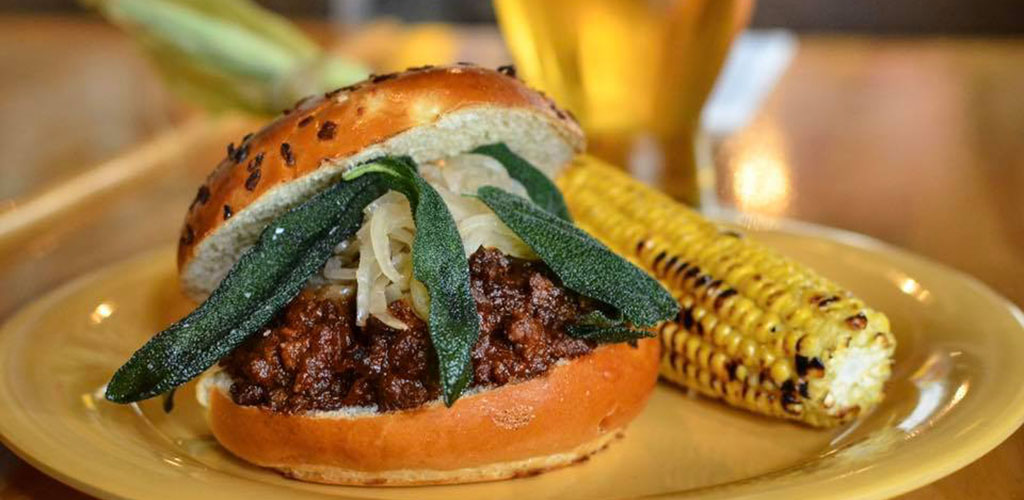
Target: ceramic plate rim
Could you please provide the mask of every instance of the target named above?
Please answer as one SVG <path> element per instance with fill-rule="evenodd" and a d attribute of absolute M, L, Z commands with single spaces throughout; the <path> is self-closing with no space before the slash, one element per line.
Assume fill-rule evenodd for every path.
<path fill-rule="evenodd" d="M 887 476 L 888 480 L 862 481 L 844 485 L 844 495 L 851 497 L 888 497 L 911 491 L 948 475 L 972 463 L 1002 443 L 1024 423 L 1024 385 L 1015 394 L 1014 404 L 1006 407 L 1006 416 L 985 426 L 973 440 L 961 440 L 959 446 L 943 448 L 943 452 L 924 458 L 912 467 Z M 1024 332 L 1024 314 L 1018 306 L 978 279 L 962 271 L 869 236 L 850 231 L 790 219 L 749 215 L 727 210 L 716 210 L 710 217 L 717 222 L 740 226 L 744 228 L 826 240 L 872 253 L 891 253 L 900 258 L 918 262 L 943 274 L 951 275 L 1013 316 L 1020 328 L 1017 333 Z M 31 443 L 19 442 L 14 428 L 0 418 L 0 442 L 24 461 L 50 476 L 90 495 L 102 498 L 121 498 L 111 490 L 70 473 L 65 472 L 30 453 Z M 7 342 L 3 334 L 13 325 L 102 275 L 108 266 L 101 266 L 41 295 L 9 316 L 0 327 L 0 347 Z M 107 265 L 113 265 L 146 259 L 164 250 L 158 248 L 144 251 Z M 727 486 L 727 484 L 709 486 L 688 491 L 652 495 L 657 497 L 708 492 Z M 791 481 L 789 485 L 803 489 L 836 479 L 816 478 L 810 482 Z M 771 475 L 784 474 L 792 467 L 771 473 Z M 0 384 L 0 397 L 7 393 Z"/>

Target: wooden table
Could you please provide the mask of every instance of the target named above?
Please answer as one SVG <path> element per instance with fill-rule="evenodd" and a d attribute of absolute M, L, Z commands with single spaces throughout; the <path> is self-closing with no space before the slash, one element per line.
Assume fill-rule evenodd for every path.
<path fill-rule="evenodd" d="M 802 37 L 795 61 L 751 127 L 714 148 L 721 203 L 752 212 L 785 216 L 864 233 L 927 256 L 977 276 L 1020 305 L 1024 300 L 1024 129 L 1024 40 Z M 172 142 L 184 139 L 168 130 L 189 129 L 193 139 L 206 133 L 192 112 L 173 101 L 127 42 L 105 26 L 69 19 L 0 17 L 0 87 L 4 103 L 0 113 L 0 208 L 23 207 L 37 194 L 68 182 L 96 181 L 87 166 L 126 154 L 145 159 L 154 152 L 133 146 L 151 138 Z M 86 209 L 55 213 L 41 227 L 19 234 L 17 244 L 0 245 L 0 319 L 33 297 L 74 276 L 152 246 L 174 242 L 182 211 L 231 132 L 249 124 L 221 126 L 185 157 L 157 165 L 151 173 L 82 201 Z M 981 460 L 950 476 L 910 494 L 907 498 L 1007 498 L 1024 496 L 1024 431 L 1020 431 Z M 0 447 L 0 498 L 85 498 L 20 461 Z M 492 32 L 483 62 L 494 65 L 501 56 Z M 146 214 L 146 224 L 137 224 L 139 213 Z"/>

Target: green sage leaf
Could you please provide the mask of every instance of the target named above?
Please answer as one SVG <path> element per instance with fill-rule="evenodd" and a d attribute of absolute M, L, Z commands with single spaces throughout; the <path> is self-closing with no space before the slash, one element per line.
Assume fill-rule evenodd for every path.
<path fill-rule="evenodd" d="M 503 142 L 477 147 L 471 152 L 489 156 L 501 163 L 512 178 L 520 182 L 525 188 L 531 200 L 539 207 L 567 221 L 572 221 L 567 206 L 561 193 L 555 184 L 541 171 L 536 167 L 510 150 Z"/>
<path fill-rule="evenodd" d="M 629 342 L 644 338 L 648 338 L 656 336 L 653 332 L 647 330 L 635 329 L 625 325 L 610 327 L 601 327 L 578 325 L 572 325 L 567 329 L 568 334 L 575 338 L 586 340 L 591 340 L 600 343 L 614 343 Z"/>
<path fill-rule="evenodd" d="M 528 200 L 491 186 L 483 186 L 478 191 L 478 197 L 494 211 L 503 222 L 540 256 L 570 290 L 613 306 L 621 312 L 626 320 L 637 326 L 652 326 L 675 315 L 680 307 L 675 299 L 654 279 L 569 222 L 539 208 Z"/>
<path fill-rule="evenodd" d="M 176 392 L 176 388 L 172 388 L 172 389 L 163 394 L 163 402 L 162 406 L 165 413 L 171 413 L 175 407 L 174 398 Z"/>
<path fill-rule="evenodd" d="M 120 403 L 135 402 L 161 394 L 193 378 L 211 366 L 261 328 L 302 290 L 309 278 L 322 267 L 338 243 L 352 236 L 361 224 L 365 206 L 386 192 L 388 187 L 377 180 L 369 178 L 351 182 L 340 182 L 280 216 L 262 232 L 258 242 L 243 254 L 211 296 L 189 315 L 153 337 L 115 373 L 106 390 L 106 399 Z"/>
<path fill-rule="evenodd" d="M 415 278 L 424 284 L 430 295 L 430 307 L 428 326 L 432 342 L 438 357 L 442 391 L 446 406 L 452 406 L 472 379 L 471 350 L 479 336 L 480 326 L 475 302 L 471 293 L 469 267 L 457 227 L 443 199 L 431 186 L 416 173 L 415 165 L 408 158 L 383 158 L 356 168 L 345 174 L 346 179 L 370 177 L 384 181 L 390 188 L 402 193 L 409 199 L 412 208 L 416 230 L 412 248 L 413 270 Z"/>
<path fill-rule="evenodd" d="M 566 332 L 572 337 L 586 340 L 590 340 L 600 343 L 616 343 L 634 341 L 641 338 L 654 337 L 654 333 L 647 330 L 633 328 L 626 324 L 622 317 L 610 318 L 605 315 L 599 310 L 595 310 L 581 317 L 577 323 L 568 327 Z"/>

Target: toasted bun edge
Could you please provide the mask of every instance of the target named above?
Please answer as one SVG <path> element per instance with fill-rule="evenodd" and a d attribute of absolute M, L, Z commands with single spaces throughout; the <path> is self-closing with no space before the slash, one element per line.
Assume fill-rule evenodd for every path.
<path fill-rule="evenodd" d="M 464 396 L 449 409 L 438 401 L 412 410 L 384 413 L 336 412 L 290 415 L 235 404 L 228 395 L 226 384 L 199 383 L 199 398 L 208 405 L 207 418 L 215 438 L 234 455 L 257 465 L 273 468 L 300 479 L 345 484 L 431 484 L 490 480 L 527 475 L 578 461 L 602 448 L 642 411 L 657 381 L 659 345 L 656 339 L 644 339 L 635 348 L 625 344 L 604 345 L 582 357 L 556 365 L 540 377 Z"/>
<path fill-rule="evenodd" d="M 454 66 L 420 69 L 381 76 L 301 102 L 295 108 L 242 141 L 218 166 L 199 189 L 188 211 L 179 241 L 178 261 L 183 291 L 192 298 L 200 301 L 216 287 L 244 249 L 252 245 L 272 219 L 336 181 L 344 171 L 359 163 L 384 155 L 408 155 L 418 162 L 428 162 L 463 153 L 481 145 L 502 142 L 553 177 L 584 145 L 584 137 L 577 123 L 548 99 L 507 74 L 472 66 Z"/>

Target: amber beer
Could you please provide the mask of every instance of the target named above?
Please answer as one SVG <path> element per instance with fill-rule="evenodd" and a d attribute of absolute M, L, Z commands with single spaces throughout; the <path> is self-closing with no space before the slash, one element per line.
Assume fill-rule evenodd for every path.
<path fill-rule="evenodd" d="M 674 196 L 695 205 L 699 203 L 694 144 L 702 108 L 735 35 L 747 22 L 754 0 L 494 0 L 503 36 L 516 62 L 521 76 L 573 111 L 588 134 L 590 152 L 618 164 L 627 166 L 638 176 L 652 181 Z"/>

